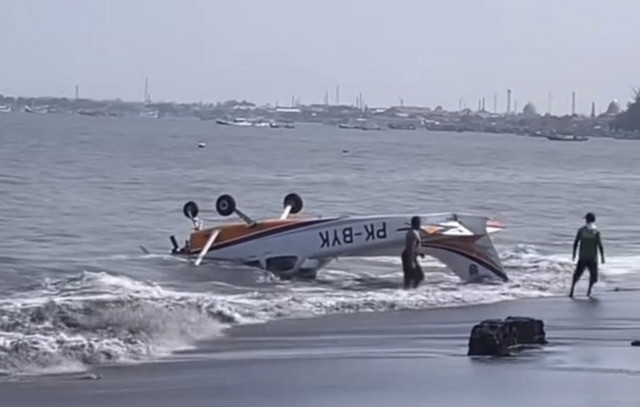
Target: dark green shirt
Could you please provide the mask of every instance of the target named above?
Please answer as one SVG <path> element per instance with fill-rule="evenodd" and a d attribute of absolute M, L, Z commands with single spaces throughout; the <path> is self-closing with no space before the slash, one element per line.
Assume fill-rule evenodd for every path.
<path fill-rule="evenodd" d="M 574 255 L 576 246 L 579 243 L 579 259 L 584 260 L 591 260 L 598 261 L 598 250 L 602 251 L 602 245 L 600 233 L 595 227 L 591 228 L 586 225 L 578 229 L 574 245 Z"/>

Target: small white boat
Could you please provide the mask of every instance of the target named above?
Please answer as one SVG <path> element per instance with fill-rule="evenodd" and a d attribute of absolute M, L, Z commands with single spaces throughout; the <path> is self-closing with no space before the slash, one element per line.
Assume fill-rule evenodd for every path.
<path fill-rule="evenodd" d="M 23 111 L 26 113 L 30 113 L 43 114 L 47 113 L 49 109 L 48 106 L 37 106 L 39 107 L 24 106 Z"/>
<path fill-rule="evenodd" d="M 155 119 L 159 118 L 159 111 L 157 110 L 145 110 L 140 113 L 141 118 L 142 117 L 147 118 L 153 118 Z"/>
<path fill-rule="evenodd" d="M 546 139 L 553 141 L 585 141 L 589 140 L 588 137 L 580 135 L 549 135 Z"/>
<path fill-rule="evenodd" d="M 253 125 L 252 123 L 242 118 L 237 118 L 233 120 L 233 121 L 221 119 L 216 120 L 216 123 L 222 125 L 235 126 L 244 127 L 248 127 Z"/>

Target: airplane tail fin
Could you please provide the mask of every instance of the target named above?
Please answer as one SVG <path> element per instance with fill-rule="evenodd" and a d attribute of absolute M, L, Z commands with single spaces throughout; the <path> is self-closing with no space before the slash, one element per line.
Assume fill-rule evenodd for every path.
<path fill-rule="evenodd" d="M 465 281 L 476 281 L 484 279 L 497 277 L 506 283 L 509 279 L 504 270 L 490 235 L 499 231 L 504 227 L 484 217 L 468 215 L 457 215 L 454 222 L 446 222 L 450 226 L 455 227 L 450 234 L 446 231 L 435 236 L 425 239 L 422 244 L 425 253 L 435 257 L 446 265 L 457 275 Z"/>

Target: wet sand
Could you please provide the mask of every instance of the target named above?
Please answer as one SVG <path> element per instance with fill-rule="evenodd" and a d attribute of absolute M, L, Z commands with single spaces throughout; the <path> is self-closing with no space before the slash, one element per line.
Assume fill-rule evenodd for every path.
<path fill-rule="evenodd" d="M 580 290 L 576 299 L 556 298 L 508 302 L 461 308 L 327 316 L 313 319 L 276 321 L 269 324 L 237 327 L 227 332 L 225 337 L 203 344 L 195 351 L 184 352 L 166 361 L 133 366 L 100 368 L 93 372 L 102 375 L 101 380 L 78 380 L 77 375 L 31 378 L 0 385 L 0 399 L 3 406 L 210 406 L 388 406 L 398 403 L 409 406 L 441 405 L 452 406 L 556 406 L 637 406 L 640 402 L 640 348 L 630 346 L 631 340 L 640 339 L 640 291 L 599 292 L 589 301 Z M 541 349 L 527 351 L 513 358 L 470 358 L 466 356 L 468 336 L 473 325 L 484 318 L 502 318 L 510 315 L 543 318 L 550 344 Z"/>

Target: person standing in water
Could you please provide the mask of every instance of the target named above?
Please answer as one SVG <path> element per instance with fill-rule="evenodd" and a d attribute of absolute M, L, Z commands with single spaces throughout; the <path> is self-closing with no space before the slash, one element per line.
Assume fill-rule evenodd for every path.
<path fill-rule="evenodd" d="M 579 229 L 574 240 L 572 261 L 575 260 L 577 248 L 580 247 L 578 261 L 573 276 L 572 284 L 569 297 L 573 297 L 575 285 L 579 280 L 584 272 L 585 268 L 589 270 L 590 275 L 587 296 L 590 296 L 593 285 L 598 281 L 598 251 L 600 252 L 601 260 L 604 265 L 605 259 L 600 231 L 596 228 L 595 223 L 596 218 L 594 214 L 590 212 L 585 216 L 586 224 Z"/>
<path fill-rule="evenodd" d="M 421 220 L 419 216 L 415 216 L 411 218 L 411 229 L 408 230 L 405 236 L 405 247 L 401 255 L 404 278 L 404 289 L 416 288 L 424 278 L 424 273 L 421 268 L 418 259 L 418 255 L 425 257 L 419 251 L 421 240 L 420 232 Z"/>

